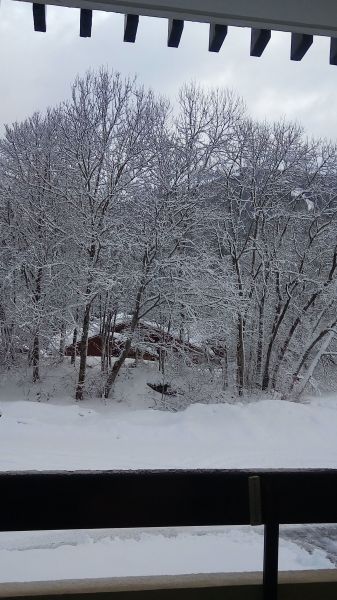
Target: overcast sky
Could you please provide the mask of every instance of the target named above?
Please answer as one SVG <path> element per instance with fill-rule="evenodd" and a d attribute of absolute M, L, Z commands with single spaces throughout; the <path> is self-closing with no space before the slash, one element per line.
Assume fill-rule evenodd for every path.
<path fill-rule="evenodd" d="M 46 106 L 55 104 L 68 96 L 71 83 L 77 74 L 82 74 L 88 69 L 104 65 L 126 74 L 137 74 L 140 81 L 156 90 L 168 95 L 173 99 L 179 87 L 186 81 L 194 80 L 204 86 L 226 86 L 236 91 L 245 101 L 251 114 L 260 119 L 276 119 L 283 116 L 302 123 L 310 135 L 327 137 L 337 140 L 337 119 L 336 102 L 337 68 L 329 65 L 329 39 L 316 37 L 312 46 L 302 61 L 298 63 L 289 60 L 290 46 L 290 34 L 273 32 L 271 40 L 262 58 L 249 57 L 250 30 L 231 27 L 219 55 L 208 51 L 208 24 L 186 23 L 179 49 L 167 48 L 167 21 L 163 19 L 140 18 L 136 44 L 123 43 L 123 16 L 111 13 L 94 12 L 92 39 L 79 38 L 79 10 L 49 6 L 47 10 L 47 33 L 34 33 L 31 4 L 9 0 L 2 0 L 0 8 L 0 125 L 21 119 L 36 110 L 43 110 Z"/>

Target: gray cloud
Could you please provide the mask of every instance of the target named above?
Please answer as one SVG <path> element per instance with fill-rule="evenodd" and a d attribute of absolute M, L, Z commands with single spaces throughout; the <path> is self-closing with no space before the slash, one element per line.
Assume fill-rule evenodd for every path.
<path fill-rule="evenodd" d="M 136 74 L 144 84 L 173 98 L 181 85 L 187 81 L 194 80 L 205 86 L 227 86 L 237 91 L 244 99 L 251 114 L 260 119 L 276 119 L 282 117 L 301 122 L 310 135 L 337 138 L 337 120 L 334 105 L 334 95 L 336 88 L 337 68 L 328 65 L 329 43 L 328 38 L 315 38 L 314 44 L 301 63 L 289 61 L 290 45 L 290 34 L 275 32 L 262 58 L 258 59 L 249 57 L 250 30 L 231 27 L 220 54 L 212 54 L 207 51 L 208 39 L 208 26 L 204 24 L 186 23 L 179 49 L 166 48 L 167 21 L 141 17 L 136 44 L 123 44 L 123 17 L 119 15 L 95 12 L 93 20 L 93 38 L 79 39 L 79 10 L 48 6 L 47 15 L 47 34 L 35 33 L 33 29 L 31 4 L 2 0 L 0 12 L 0 81 L 1 87 L 0 124 L 19 120 L 36 110 L 42 110 L 49 105 L 54 105 L 69 95 L 70 84 L 78 73 L 104 65 L 127 74 Z"/>

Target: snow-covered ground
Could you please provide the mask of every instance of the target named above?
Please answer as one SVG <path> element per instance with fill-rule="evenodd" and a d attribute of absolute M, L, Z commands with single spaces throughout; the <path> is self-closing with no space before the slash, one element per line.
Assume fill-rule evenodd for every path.
<path fill-rule="evenodd" d="M 189 532 L 176 530 L 149 532 L 132 531 L 78 532 L 46 532 L 38 534 L 0 534 L 0 581 L 38 581 L 56 579 L 97 578 L 102 577 L 221 572 L 256 571 L 262 570 L 263 538 L 261 530 L 229 527 L 222 530 L 204 530 Z M 280 540 L 280 570 L 334 568 L 323 550 L 315 549 L 311 553 L 289 540 Z"/>
<path fill-rule="evenodd" d="M 136 410 L 122 403 L 111 402 L 107 406 L 99 400 L 77 404 L 70 399 L 64 405 L 45 402 L 2 400 L 0 404 L 0 470 L 95 469 L 181 468 L 266 468 L 337 467 L 337 398 L 313 400 L 305 404 L 269 399 L 244 403 L 207 405 L 195 404 L 180 412 L 169 412 L 143 408 Z"/>
<path fill-rule="evenodd" d="M 267 398 L 226 404 L 196 404 L 179 413 L 155 410 L 155 392 L 146 385 L 152 365 L 130 370 L 120 384 L 118 394 L 107 404 L 97 398 L 78 404 L 69 396 L 69 380 L 73 375 L 66 369 L 56 376 L 52 370 L 38 389 L 23 380 L 14 382 L 10 377 L 4 379 L 0 397 L 0 470 L 41 470 L 175 468 L 337 467 L 337 397 L 312 399 L 302 404 Z M 53 532 L 0 534 L 0 581 L 29 580 L 56 578 L 102 577 L 123 575 L 258 570 L 262 567 L 262 534 L 258 528 L 230 528 L 220 529 L 152 531 L 92 532 Z M 325 550 L 296 545 L 288 536 L 281 541 L 280 567 L 284 569 L 333 568 Z"/>

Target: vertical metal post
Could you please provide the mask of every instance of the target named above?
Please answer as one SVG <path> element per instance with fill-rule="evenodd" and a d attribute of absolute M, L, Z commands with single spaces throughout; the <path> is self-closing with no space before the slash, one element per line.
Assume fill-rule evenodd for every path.
<path fill-rule="evenodd" d="M 278 592 L 278 559 L 279 537 L 279 524 L 274 522 L 266 522 L 264 530 L 264 552 L 263 575 L 263 600 L 277 600 Z"/>

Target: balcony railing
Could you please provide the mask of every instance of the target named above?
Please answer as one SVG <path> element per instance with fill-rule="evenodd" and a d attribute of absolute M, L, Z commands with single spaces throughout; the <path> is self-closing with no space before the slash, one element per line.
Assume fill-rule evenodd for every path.
<path fill-rule="evenodd" d="M 208 470 L 68 472 L 17 472 L 0 474 L 0 531 L 56 530 L 143 527 L 173 527 L 239 525 L 264 525 L 264 556 L 262 582 L 259 574 L 238 574 L 127 578 L 103 580 L 17 584 L 0 584 L 0 598 L 27 597 L 52 598 L 55 594 L 68 600 L 75 595 L 79 598 L 136 598 L 213 599 L 260 599 L 269 600 L 298 598 L 324 600 L 337 598 L 337 571 L 281 573 L 278 579 L 279 524 L 337 523 L 337 470 L 326 470 Z"/>

